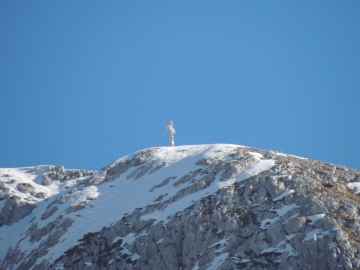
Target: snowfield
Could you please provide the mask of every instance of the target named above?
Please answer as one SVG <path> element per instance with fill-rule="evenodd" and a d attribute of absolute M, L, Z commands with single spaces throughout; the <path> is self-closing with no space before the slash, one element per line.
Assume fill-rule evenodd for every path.
<path fill-rule="evenodd" d="M 215 145 L 181 146 L 175 147 L 162 147 L 148 159 L 148 162 L 155 161 L 154 167 L 158 164 L 166 164 L 161 169 L 134 180 L 126 179 L 138 168 L 132 168 L 113 181 L 103 183 L 97 186 L 86 187 L 72 193 L 68 200 L 61 204 L 57 204 L 57 212 L 66 214 L 64 218 L 70 218 L 73 222 L 66 234 L 62 236 L 58 244 L 50 248 L 47 254 L 38 259 L 38 264 L 43 260 L 51 262 L 57 258 L 70 248 L 78 244 L 78 239 L 82 238 L 87 232 L 96 232 L 107 226 L 114 223 L 138 208 L 143 208 L 154 203 L 159 198 L 163 200 L 175 196 L 177 192 L 189 183 L 174 186 L 173 184 L 179 177 L 171 179 L 167 184 L 151 190 L 156 186 L 161 184 L 167 178 L 184 174 L 184 167 L 187 171 L 198 170 L 201 166 L 194 164 L 201 158 L 208 158 L 216 160 L 225 159 L 235 153 L 236 149 L 243 146 L 219 144 Z M 88 177 L 69 182 L 62 183 L 55 181 L 50 185 L 45 187 L 41 185 L 41 178 L 48 166 L 39 166 L 40 170 L 33 172 L 35 167 L 0 169 L 0 176 L 11 175 L 11 179 L 16 179 L 8 192 L 15 194 L 37 206 L 30 215 L 11 226 L 1 226 L 0 231 L 1 241 L 0 250 L 1 260 L 9 248 L 15 246 L 21 238 L 19 249 L 27 254 L 42 241 L 31 243 L 29 237 L 23 238 L 23 232 L 27 231 L 35 222 L 40 229 L 50 222 L 54 222 L 58 215 L 53 215 L 45 220 L 41 220 L 41 213 L 45 212 L 49 203 L 75 190 L 78 185 L 85 181 Z M 190 206 L 197 200 L 210 195 L 223 188 L 236 182 L 240 182 L 270 168 L 274 165 L 274 161 L 263 159 L 260 153 L 251 153 L 259 162 L 250 167 L 239 175 L 236 179 L 222 183 L 218 178 L 210 186 L 188 195 L 170 204 L 166 208 L 141 217 L 142 220 L 155 219 L 155 224 L 162 221 L 166 223 L 167 218 Z M 45 193 L 45 200 L 36 199 L 18 191 L 15 185 L 20 182 L 32 184 L 38 191 Z M 79 211 L 69 212 L 68 210 L 79 205 L 85 207 Z M 133 158 L 135 154 L 121 158 L 117 162 Z"/>
<path fill-rule="evenodd" d="M 256 269 L 260 267 L 273 270 L 280 268 L 303 269 L 304 264 L 313 269 L 333 269 L 334 265 L 346 265 L 353 268 L 360 267 L 359 253 L 351 247 L 360 243 L 353 228 L 357 228 L 360 218 L 357 213 L 360 172 L 343 167 L 270 151 L 229 144 L 214 144 L 151 148 L 142 150 L 121 158 L 105 167 L 100 172 L 81 170 L 67 170 L 62 166 L 43 165 L 34 167 L 0 169 L 0 269 L 175 269 L 236 269 L 241 268 Z M 341 245 L 339 249 L 332 249 L 333 241 Z"/>

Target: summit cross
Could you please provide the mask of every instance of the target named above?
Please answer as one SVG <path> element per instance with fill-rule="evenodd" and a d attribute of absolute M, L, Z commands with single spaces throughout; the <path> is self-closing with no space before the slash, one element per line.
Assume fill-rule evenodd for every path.
<path fill-rule="evenodd" d="M 171 147 L 174 147 L 174 135 L 176 132 L 173 126 L 173 122 L 171 121 L 169 121 L 167 126 L 166 127 L 168 131 L 169 135 L 169 142 Z"/>

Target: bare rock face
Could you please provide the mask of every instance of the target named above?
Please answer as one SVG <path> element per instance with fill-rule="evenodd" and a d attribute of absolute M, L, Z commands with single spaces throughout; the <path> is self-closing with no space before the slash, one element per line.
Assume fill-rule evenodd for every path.
<path fill-rule="evenodd" d="M 36 166 L 36 167 L 5 169 L 0 169 L 0 227 L 4 225 L 9 226 L 32 214 L 32 211 L 37 208 L 37 203 L 47 199 L 52 194 L 51 189 L 54 187 L 50 186 L 56 181 L 59 183 L 78 179 L 82 177 L 90 177 L 96 174 L 96 171 L 78 170 L 65 170 L 63 166 Z M 44 190 L 42 186 L 49 187 L 49 189 Z"/>
<path fill-rule="evenodd" d="M 360 222 L 359 209 L 360 197 L 356 192 L 360 171 L 336 165 L 287 155 L 272 151 L 229 145 L 209 145 L 146 149 L 121 159 L 103 168 L 101 173 L 91 175 L 70 185 L 71 174 L 59 166 L 50 169 L 44 176 L 53 181 L 70 182 L 60 193 L 38 204 L 40 210 L 23 219 L 23 225 L 16 242 L 4 255 L 1 269 L 255 269 L 360 269 Z M 0 218 L 9 226 L 13 216 L 20 216 L 28 210 L 10 210 L 19 208 L 19 199 L 14 197 L 2 208 Z M 18 184 L 17 189 L 23 194 L 35 193 L 31 186 Z"/>
<path fill-rule="evenodd" d="M 33 192 L 34 188 L 31 184 L 27 183 L 19 183 L 17 186 L 18 190 L 21 192 L 27 194 L 25 193 L 29 193 Z"/>
<path fill-rule="evenodd" d="M 47 175 L 45 175 L 43 176 L 42 185 L 47 186 L 52 184 L 53 182 L 51 178 Z"/>
<path fill-rule="evenodd" d="M 94 175 L 95 173 L 94 171 L 82 170 L 65 170 L 64 166 L 60 165 L 58 166 L 49 166 L 48 171 L 48 173 L 44 174 L 43 177 L 42 183 L 45 187 L 52 184 L 54 180 L 59 180 L 57 181 L 63 182 L 83 177 L 90 175 Z"/>
<path fill-rule="evenodd" d="M 7 197 L 5 204 L 2 208 L 0 214 L 0 224 L 11 225 L 26 216 L 29 215 L 36 206 L 32 204 L 25 202 L 18 197 L 14 195 Z"/>

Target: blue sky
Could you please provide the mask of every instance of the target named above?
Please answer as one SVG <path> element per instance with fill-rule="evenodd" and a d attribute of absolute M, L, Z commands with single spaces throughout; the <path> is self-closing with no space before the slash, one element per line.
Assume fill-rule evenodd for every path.
<path fill-rule="evenodd" d="M 177 131 L 175 145 L 219 143 L 231 143 L 285 152 L 360 169 L 359 151 L 360 58 L 360 0 L 340 1 L 22 1 L 0 1 L 0 118 L 1 122 L 0 145 L 0 167 L 15 167 L 45 164 L 63 165 L 67 168 L 99 169 L 116 159 L 140 149 L 168 145 L 166 125 L 171 118 Z"/>

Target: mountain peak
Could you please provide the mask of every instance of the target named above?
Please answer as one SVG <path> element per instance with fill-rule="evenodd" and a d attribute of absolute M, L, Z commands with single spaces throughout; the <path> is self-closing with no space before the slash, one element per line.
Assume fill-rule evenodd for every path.
<path fill-rule="evenodd" d="M 238 268 L 255 269 L 347 269 L 360 267 L 358 248 L 360 249 L 358 205 L 360 198 L 356 193 L 360 185 L 360 171 L 345 167 L 271 151 L 230 144 L 215 144 L 149 148 L 124 157 L 102 168 L 101 172 L 81 170 L 67 170 L 62 166 L 43 165 L 35 167 L 0 169 L 1 192 L 0 241 L 3 269 L 234 269 Z"/>

